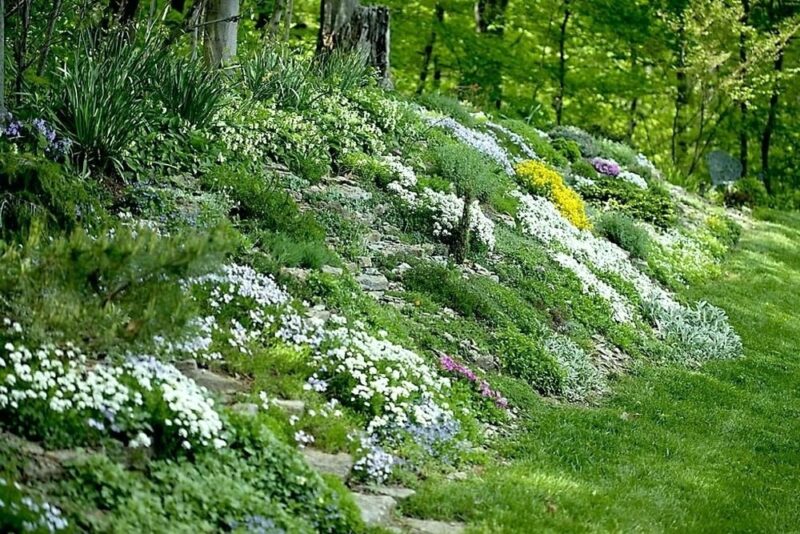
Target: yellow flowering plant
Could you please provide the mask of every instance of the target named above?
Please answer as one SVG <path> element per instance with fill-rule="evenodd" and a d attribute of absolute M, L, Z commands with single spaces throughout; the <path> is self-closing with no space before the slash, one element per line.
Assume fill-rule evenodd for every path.
<path fill-rule="evenodd" d="M 580 195 L 565 184 L 562 177 L 558 172 L 541 162 L 533 160 L 528 160 L 520 163 L 516 166 L 517 175 L 522 182 L 532 193 L 546 197 L 554 203 L 561 214 L 575 226 L 580 229 L 588 229 L 592 227 L 585 210 L 585 205 Z"/>

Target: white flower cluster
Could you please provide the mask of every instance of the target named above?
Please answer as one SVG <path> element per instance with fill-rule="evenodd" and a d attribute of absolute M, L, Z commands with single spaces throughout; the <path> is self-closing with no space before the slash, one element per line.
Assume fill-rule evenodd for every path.
<path fill-rule="evenodd" d="M 21 524 L 23 532 L 43 532 L 54 533 L 66 530 L 70 525 L 59 508 L 47 502 L 38 502 L 27 496 L 21 495 L 21 486 L 14 481 L 11 501 L 7 503 L 0 498 L 0 516 L 11 517 L 22 515 L 27 516 L 32 515 L 36 518 L 32 521 L 27 519 Z M 0 486 L 12 488 L 4 478 L 0 478 Z"/>
<path fill-rule="evenodd" d="M 407 204 L 415 209 L 426 209 L 432 212 L 433 216 L 434 236 L 442 238 L 451 236 L 463 216 L 464 200 L 451 192 L 445 193 L 426 188 L 419 194 L 412 189 L 418 184 L 414 170 L 405 165 L 395 157 L 389 157 L 385 160 L 390 169 L 395 172 L 398 178 L 387 186 L 389 190 L 396 194 Z M 485 215 L 481 209 L 480 204 L 477 200 L 471 204 L 470 215 L 470 229 L 479 241 L 493 251 L 495 245 L 494 222 Z"/>
<path fill-rule="evenodd" d="M 329 332 L 331 347 L 315 354 L 314 359 L 321 366 L 316 376 L 345 378 L 353 385 L 343 394 L 349 395 L 348 402 L 370 409 L 377 403 L 381 406 L 381 414 L 374 417 L 369 423 L 367 431 L 372 434 L 388 426 L 402 426 L 411 421 L 424 426 L 436 420 L 442 408 L 434 402 L 424 402 L 437 396 L 450 385 L 449 380 L 440 376 L 417 354 L 387 340 L 378 339 L 365 332 L 342 327 Z"/>
<path fill-rule="evenodd" d="M 420 401 L 437 396 L 441 390 L 449 385 L 449 381 L 438 376 L 419 355 L 383 339 L 374 338 L 357 325 L 353 328 L 338 325 L 347 322 L 337 316 L 330 318 L 331 327 L 326 327 L 323 320 L 303 316 L 288 304 L 292 298 L 269 277 L 261 274 L 248 267 L 229 265 L 219 274 L 208 275 L 189 281 L 187 288 L 197 284 L 208 286 L 209 306 L 214 312 L 227 315 L 250 317 L 253 330 L 246 330 L 243 335 L 249 340 L 268 342 L 275 338 L 299 349 L 310 349 L 318 370 L 308 381 L 307 389 L 329 394 L 338 393 L 329 391 L 331 383 L 340 383 L 342 378 L 354 382 L 351 390 L 339 393 L 349 396 L 341 399 L 356 405 L 372 405 L 373 401 L 381 406 L 381 413 L 370 422 L 368 430 L 372 433 L 391 423 L 403 424 L 410 421 L 423 425 L 431 418 L 439 417 L 430 406 L 442 410 L 435 402 L 425 403 Z M 272 329 L 259 328 L 263 325 L 275 325 Z"/>
<path fill-rule="evenodd" d="M 528 159 L 539 160 L 541 159 L 527 143 L 522 136 L 499 124 L 488 121 L 485 125 L 502 133 L 510 139 L 522 152 Z"/>
<path fill-rule="evenodd" d="M 145 432 L 148 400 L 154 397 L 168 407 L 171 417 L 163 423 L 171 428 L 183 447 L 188 449 L 195 445 L 222 447 L 226 443 L 221 439 L 222 423 L 204 389 L 178 371 L 175 367 L 157 362 L 153 357 L 131 357 L 122 365 L 99 363 L 92 364 L 85 355 L 73 345 L 67 344 L 64 349 L 47 344 L 33 351 L 21 344 L 8 343 L 4 345 L 5 354 L 0 359 L 0 410 L 22 411 L 26 409 L 49 410 L 55 418 L 68 413 L 84 418 L 89 427 L 102 431 L 107 428 L 113 432 Z M 150 437 L 137 435 L 134 444 L 146 444 Z"/>
<path fill-rule="evenodd" d="M 393 455 L 387 452 L 368 437 L 361 439 L 360 451 L 364 455 L 353 465 L 353 470 L 366 480 L 380 484 L 389 479 L 397 460 Z"/>
<path fill-rule="evenodd" d="M 631 322 L 633 314 L 628 301 L 613 288 L 598 278 L 588 267 L 571 256 L 560 252 L 553 254 L 553 259 L 563 267 L 573 272 L 581 282 L 584 292 L 588 294 L 597 294 L 609 302 L 613 312 L 614 319 L 618 322 Z"/>
<path fill-rule="evenodd" d="M 617 179 L 623 180 L 628 182 L 642 189 L 647 189 L 648 185 L 646 181 L 639 175 L 631 171 L 623 170 L 617 175 Z"/>
<path fill-rule="evenodd" d="M 489 157 L 498 163 L 508 174 L 513 176 L 515 173 L 511 159 L 506 150 L 502 147 L 494 136 L 488 133 L 481 132 L 471 128 L 465 127 L 455 120 L 449 117 L 444 117 L 432 116 L 430 114 L 422 116 L 429 124 L 447 129 L 453 133 L 457 139 Z"/>
<path fill-rule="evenodd" d="M 593 269 L 576 270 L 575 265 L 587 263 L 599 271 L 612 273 L 631 283 L 642 298 L 653 299 L 668 309 L 679 306 L 670 294 L 649 278 L 633 265 L 627 252 L 607 240 L 596 237 L 587 231 L 581 231 L 564 219 L 550 201 L 544 198 L 515 192 L 520 202 L 518 217 L 525 232 L 535 237 L 546 245 L 565 250 L 577 263 L 562 263 L 571 268 L 587 287 L 597 290 L 600 286 L 590 283 L 586 273 Z M 614 297 L 609 293 L 603 293 L 615 309 L 615 317 L 619 319 L 629 315 L 624 313 L 619 303 L 623 296 Z"/>
<path fill-rule="evenodd" d="M 227 444 L 222 437 L 223 426 L 219 416 L 214 407 L 214 401 L 208 397 L 206 390 L 184 375 L 174 366 L 160 362 L 151 356 L 130 357 L 123 368 L 126 373 L 135 378 L 139 386 L 147 392 L 157 392 L 170 410 L 170 418 L 164 421 L 165 426 L 172 428 L 181 440 L 181 446 L 187 450 L 192 448 L 192 443 L 221 448 Z"/>
<path fill-rule="evenodd" d="M 271 277 L 257 272 L 250 267 L 236 264 L 229 264 L 222 267 L 221 271 L 190 279 L 184 285 L 187 290 L 205 288 L 208 292 L 202 296 L 213 314 L 195 319 L 190 325 L 198 333 L 194 338 L 176 343 L 163 342 L 165 349 L 170 352 L 187 353 L 197 358 L 206 359 L 219 359 L 219 353 L 210 351 L 215 335 L 224 337 L 228 344 L 244 354 L 251 354 L 250 345 L 261 338 L 265 331 L 274 325 L 280 314 L 280 309 L 290 302 L 291 298 Z M 278 327 L 286 329 L 284 336 L 288 337 L 293 325 L 282 322 Z M 220 320 L 228 323 L 220 324 Z"/>

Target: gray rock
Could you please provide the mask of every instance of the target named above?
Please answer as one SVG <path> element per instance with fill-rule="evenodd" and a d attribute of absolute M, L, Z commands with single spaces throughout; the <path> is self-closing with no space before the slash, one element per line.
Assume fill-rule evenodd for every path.
<path fill-rule="evenodd" d="M 301 451 L 307 462 L 312 468 L 321 473 L 326 474 L 331 474 L 344 481 L 347 479 L 354 463 L 352 456 L 346 453 L 330 454 L 314 449 L 306 448 Z"/>
<path fill-rule="evenodd" d="M 310 271 L 306 269 L 290 267 L 281 269 L 283 270 L 281 271 L 299 280 L 304 281 L 309 277 Z"/>
<path fill-rule="evenodd" d="M 348 183 L 340 183 L 331 186 L 328 190 L 333 193 L 337 194 L 346 199 L 354 201 L 366 201 L 372 198 L 372 194 L 359 187 L 347 184 Z"/>
<path fill-rule="evenodd" d="M 416 534 L 459 534 L 465 531 L 465 525 L 461 523 L 436 521 L 430 520 L 424 520 L 412 518 L 403 518 L 397 522 L 403 527 L 405 532 Z"/>
<path fill-rule="evenodd" d="M 365 268 L 373 267 L 372 258 L 368 256 L 362 256 L 357 258 L 358 263 L 360 267 Z"/>
<path fill-rule="evenodd" d="M 303 415 L 305 411 L 305 402 L 298 400 L 274 400 L 273 403 L 280 408 L 290 415 L 295 415 L 299 417 Z"/>
<path fill-rule="evenodd" d="M 326 265 L 321 266 L 321 271 L 326 274 L 337 276 L 341 276 L 343 274 L 343 270 L 342 268 Z"/>
<path fill-rule="evenodd" d="M 252 403 L 237 403 L 231 407 L 231 410 L 237 413 L 249 416 L 254 416 L 258 414 L 259 410 L 259 405 Z"/>
<path fill-rule="evenodd" d="M 358 493 L 354 493 L 353 496 L 356 504 L 360 510 L 363 521 L 369 526 L 377 526 L 390 524 L 392 520 L 392 515 L 397 503 L 392 497 L 381 495 L 370 495 Z"/>
<path fill-rule="evenodd" d="M 401 263 L 394 268 L 393 271 L 396 274 L 401 275 L 408 271 L 412 268 L 408 263 Z"/>
<path fill-rule="evenodd" d="M 358 276 L 357 280 L 361 287 L 367 291 L 386 291 L 389 286 L 389 280 L 382 274 L 367 274 L 365 273 Z"/>
<path fill-rule="evenodd" d="M 197 368 L 195 363 L 195 367 L 189 366 L 183 369 L 179 368 L 184 375 L 192 379 L 199 385 L 204 387 L 213 392 L 224 395 L 234 394 L 240 392 L 244 392 L 248 390 L 247 386 L 241 382 L 231 377 L 215 373 L 206 369 Z"/>
<path fill-rule="evenodd" d="M 382 495 L 394 498 L 394 499 L 399 500 L 407 499 L 416 494 L 414 490 L 408 488 L 393 486 L 381 486 L 371 485 L 366 488 L 371 492 L 378 495 Z"/>

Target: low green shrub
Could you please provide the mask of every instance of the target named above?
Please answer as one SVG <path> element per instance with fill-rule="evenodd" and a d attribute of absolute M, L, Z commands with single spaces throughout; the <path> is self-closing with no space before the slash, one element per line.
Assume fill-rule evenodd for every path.
<path fill-rule="evenodd" d="M 607 139 L 601 139 L 599 143 L 602 157 L 606 159 L 612 159 L 622 166 L 630 169 L 632 167 L 637 166 L 637 153 L 630 145 Z"/>
<path fill-rule="evenodd" d="M 754 177 L 747 177 L 737 181 L 723 190 L 723 201 L 726 206 L 735 207 L 740 207 L 744 206 L 753 207 L 767 205 L 769 197 L 763 182 Z"/>
<path fill-rule="evenodd" d="M 571 173 L 573 176 L 575 175 L 590 179 L 595 179 L 598 177 L 598 173 L 594 167 L 587 161 L 583 159 L 577 159 L 571 166 Z"/>
<path fill-rule="evenodd" d="M 663 228 L 669 228 L 675 224 L 677 217 L 677 209 L 674 201 L 667 190 L 654 183 L 647 189 L 643 189 L 633 184 L 609 177 L 598 177 L 593 185 L 581 185 L 579 190 L 583 198 L 591 203 L 599 204 L 605 208 L 620 211 L 636 219 L 651 223 Z"/>
<path fill-rule="evenodd" d="M 33 232 L 21 246 L 13 246 L 0 242 L 0 292 L 4 297 L 0 303 L 0 313 L 23 324 L 29 343 L 74 339 L 81 335 L 81 343 L 96 352 L 120 352 L 127 342 L 151 343 L 154 336 L 172 333 L 182 328 L 193 313 L 194 305 L 184 293 L 180 282 L 188 277 L 201 274 L 215 268 L 231 246 L 232 232 L 224 227 L 205 233 L 186 231 L 163 237 L 144 229 L 132 229 L 119 225 L 95 237 L 78 230 L 67 236 L 46 238 L 39 232 Z"/>
<path fill-rule="evenodd" d="M 740 356 L 743 350 L 741 339 L 729 323 L 726 314 L 723 310 L 703 301 L 697 303 L 694 308 L 686 306 L 667 308 L 654 301 L 643 301 L 642 306 L 645 317 L 650 321 L 660 338 L 672 349 L 670 355 L 670 359 L 689 365 L 699 365 L 707 361 L 717 359 L 731 359 Z"/>
<path fill-rule="evenodd" d="M 380 187 L 384 188 L 395 179 L 394 173 L 384 162 L 377 158 L 366 154 L 362 152 L 351 152 L 344 155 L 339 161 L 341 170 L 348 171 L 365 180 L 374 183 Z"/>
<path fill-rule="evenodd" d="M 532 387 L 541 393 L 549 395 L 558 395 L 562 393 L 565 385 L 566 373 L 559 364 L 547 350 L 528 336 L 522 334 L 512 329 L 507 329 L 495 335 L 494 342 L 494 347 L 501 360 L 504 370 L 512 376 L 525 381 Z"/>
<path fill-rule="evenodd" d="M 266 172 L 258 167 L 244 163 L 232 163 L 218 166 L 202 177 L 204 186 L 212 191 L 223 192 L 229 196 L 234 205 L 232 214 L 237 220 L 256 225 L 258 229 L 275 232 L 284 232 L 295 238 L 313 241 L 323 241 L 325 234 L 324 229 L 314 220 L 313 215 L 301 213 L 292 197 L 282 186 L 277 175 Z"/>
<path fill-rule="evenodd" d="M 595 137 L 583 130 L 574 126 L 556 126 L 549 134 L 554 140 L 560 138 L 573 141 L 577 144 L 583 157 L 590 158 L 596 157 L 600 155 L 601 149 L 600 145 Z"/>
<path fill-rule="evenodd" d="M 552 140 L 552 146 L 568 160 L 569 162 L 574 163 L 581 159 L 581 150 L 579 144 L 573 140 L 562 137 L 558 137 Z"/>
<path fill-rule="evenodd" d="M 96 184 L 90 183 L 71 173 L 65 173 L 61 165 L 52 162 L 43 157 L 28 153 L 5 152 L 0 149 L 0 236 L 8 239 L 21 231 L 27 230 L 35 219 L 50 229 L 61 229 L 72 230 L 79 222 L 91 227 L 102 220 L 104 212 L 97 199 L 102 193 L 97 191 Z"/>
<path fill-rule="evenodd" d="M 428 108 L 439 112 L 455 119 L 462 124 L 466 126 L 473 126 L 476 122 L 470 110 L 461 102 L 457 98 L 438 93 L 425 93 L 417 97 L 417 101 L 422 105 Z"/>
<path fill-rule="evenodd" d="M 246 419 L 241 415 L 231 421 L 231 447 L 211 453 L 200 454 L 192 461 L 156 461 L 150 463 L 146 473 L 130 470 L 102 456 L 95 456 L 72 464 L 54 491 L 72 503 L 80 520 L 93 526 L 92 530 L 126 532 L 173 531 L 178 524 L 186 531 L 207 532 L 360 532 L 365 529 L 353 504 L 341 483 L 323 479 L 307 465 L 297 451 L 275 438 L 258 417 Z M 89 511 L 100 508 L 106 513 L 93 516 Z"/>
<path fill-rule="evenodd" d="M 447 181 L 456 185 L 456 189 L 462 196 L 468 192 L 471 196 L 481 201 L 485 201 L 496 192 L 503 189 L 507 182 L 505 175 L 498 166 L 473 148 L 440 134 L 430 145 L 430 157 L 432 161 L 432 167 L 431 171 Z"/>
<path fill-rule="evenodd" d="M 610 211 L 604 213 L 596 220 L 594 225 L 597 233 L 630 253 L 632 257 L 643 259 L 647 258 L 650 246 L 650 237 L 646 230 L 640 226 L 630 217 L 623 213 Z"/>

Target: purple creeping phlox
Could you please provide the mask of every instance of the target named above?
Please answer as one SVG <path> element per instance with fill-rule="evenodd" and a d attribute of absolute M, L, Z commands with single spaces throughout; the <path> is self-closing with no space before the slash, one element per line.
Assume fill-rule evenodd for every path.
<path fill-rule="evenodd" d="M 508 400 L 497 391 L 492 389 L 487 381 L 477 376 L 475 372 L 468 367 L 456 361 L 452 357 L 445 355 L 440 356 L 440 366 L 446 371 L 463 377 L 477 385 L 480 393 L 484 397 L 494 401 L 497 406 L 503 408 L 508 408 Z"/>

